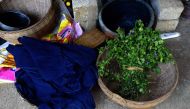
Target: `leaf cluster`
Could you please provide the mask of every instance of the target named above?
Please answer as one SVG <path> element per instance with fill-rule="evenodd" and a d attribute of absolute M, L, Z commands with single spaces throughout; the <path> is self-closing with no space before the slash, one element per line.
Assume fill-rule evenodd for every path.
<path fill-rule="evenodd" d="M 99 73 L 100 77 L 106 78 L 110 81 L 114 81 L 118 83 L 119 83 L 119 94 L 129 99 L 137 99 L 141 96 L 147 94 L 149 91 L 149 79 L 150 75 L 146 72 L 153 71 L 157 73 L 160 73 L 160 69 L 158 68 L 158 64 L 161 63 L 173 62 L 173 57 L 169 49 L 165 46 L 165 42 L 160 37 L 160 33 L 157 31 L 145 27 L 141 20 L 138 20 L 135 25 L 135 27 L 127 36 L 124 31 L 120 27 L 117 31 L 117 37 L 113 40 L 109 40 L 106 42 L 106 46 L 100 48 L 99 50 L 100 54 L 104 54 L 106 50 L 106 57 L 102 60 L 98 62 Z M 138 67 L 144 69 L 143 71 L 137 70 L 128 70 L 128 67 Z"/>

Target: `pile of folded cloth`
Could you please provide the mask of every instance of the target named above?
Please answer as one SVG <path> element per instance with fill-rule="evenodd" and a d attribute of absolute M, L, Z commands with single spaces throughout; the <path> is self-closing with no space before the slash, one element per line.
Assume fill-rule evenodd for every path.
<path fill-rule="evenodd" d="M 14 58 L 6 49 L 9 45 L 10 43 L 5 40 L 4 41 L 1 37 L 0 39 L 0 84 L 11 83 L 15 83 L 16 79 L 15 81 L 15 72 L 17 69 L 15 65 Z"/>
<path fill-rule="evenodd" d="M 95 104 L 93 98 L 90 91 L 91 91 L 92 87 L 96 84 L 98 76 L 97 75 L 96 60 L 98 55 L 96 50 L 94 49 L 72 44 L 62 44 L 43 41 L 27 37 L 22 37 L 17 40 L 22 44 L 16 45 L 11 45 L 7 48 L 8 52 L 13 55 L 16 63 L 16 67 L 20 69 L 16 73 L 16 86 L 17 90 L 26 100 L 32 104 L 36 105 L 40 109 L 95 109 Z"/>

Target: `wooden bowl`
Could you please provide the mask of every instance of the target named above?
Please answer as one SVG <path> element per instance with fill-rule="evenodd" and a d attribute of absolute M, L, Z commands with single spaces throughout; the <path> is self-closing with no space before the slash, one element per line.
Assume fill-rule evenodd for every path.
<path fill-rule="evenodd" d="M 154 81 L 151 85 L 151 92 L 147 99 L 144 101 L 136 101 L 128 100 L 113 92 L 107 87 L 108 85 L 103 82 L 101 78 L 99 78 L 98 82 L 101 89 L 109 99 L 115 103 L 116 103 L 124 107 L 126 107 L 132 109 L 150 109 L 161 103 L 167 99 L 172 93 L 175 89 L 177 85 L 179 76 L 178 70 L 176 65 L 172 64 L 162 64 L 161 66 L 160 64 L 161 70 L 161 74 L 157 75 L 157 76 Z"/>
<path fill-rule="evenodd" d="M 152 76 L 151 82 L 150 85 L 150 91 L 151 91 L 148 96 L 144 97 L 143 98 L 141 101 L 135 101 L 126 99 L 115 93 L 113 92 L 115 92 L 112 86 L 113 86 L 110 82 L 106 81 L 104 81 L 104 79 L 99 78 L 98 81 L 98 83 L 101 89 L 108 98 L 115 103 L 116 103 L 124 107 L 126 107 L 132 109 L 148 109 L 152 108 L 166 100 L 167 98 L 171 96 L 172 92 L 174 91 L 176 87 L 178 82 L 179 74 L 178 69 L 176 64 L 169 63 L 167 64 L 160 64 L 159 66 L 161 70 L 161 73 L 159 74 L 155 74 L 154 72 L 150 73 Z M 106 54 L 101 54 L 103 55 L 99 55 L 98 60 L 99 61 L 100 61 L 105 58 Z"/>
<path fill-rule="evenodd" d="M 4 31 L 0 30 L 0 37 L 5 38 L 3 39 L 7 40 L 12 43 L 18 43 L 17 40 L 18 37 L 25 36 L 35 37 L 39 37 L 48 33 L 54 26 L 53 26 L 55 11 L 52 0 L 2 0 L 4 1 L 0 2 L 0 12 L 9 11 L 18 11 L 22 12 L 27 15 L 28 15 L 31 20 L 31 25 L 28 27 L 21 30 L 15 31 Z"/>

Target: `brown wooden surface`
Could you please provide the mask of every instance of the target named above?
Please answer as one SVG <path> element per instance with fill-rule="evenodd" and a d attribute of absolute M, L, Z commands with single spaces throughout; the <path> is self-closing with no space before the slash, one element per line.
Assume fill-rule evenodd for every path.
<path fill-rule="evenodd" d="M 92 48 L 94 48 L 103 43 L 106 39 L 106 35 L 96 28 L 93 29 L 85 33 L 83 34 L 85 35 L 83 35 L 78 39 L 74 41 L 76 44 L 86 46 Z"/>

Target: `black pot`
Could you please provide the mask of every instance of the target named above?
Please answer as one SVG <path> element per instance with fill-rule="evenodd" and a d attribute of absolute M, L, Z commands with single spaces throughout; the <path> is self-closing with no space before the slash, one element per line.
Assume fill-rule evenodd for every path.
<path fill-rule="evenodd" d="M 190 7 L 190 0 L 182 0 L 182 1 L 186 7 L 188 4 Z"/>
<path fill-rule="evenodd" d="M 136 21 L 140 19 L 142 20 L 146 27 L 152 27 L 154 23 L 154 18 L 155 18 L 153 10 L 146 2 L 138 0 L 113 0 L 113 1 L 106 4 L 101 10 L 99 14 L 99 23 L 102 30 L 104 32 L 109 36 L 113 38 L 116 34 L 116 31 L 119 27 L 125 29 L 126 34 L 127 33 L 132 29 L 134 28 L 135 24 Z"/>
<path fill-rule="evenodd" d="M 4 12 L 0 13 L 0 30 L 7 31 L 13 31 L 20 30 L 29 26 L 30 24 L 30 18 L 28 16 L 21 12 L 17 11 L 6 11 L 8 12 Z"/>
<path fill-rule="evenodd" d="M 182 16 L 183 18 L 190 19 L 190 0 L 182 0 L 184 4 L 184 8 L 185 7 L 183 11 Z"/>

